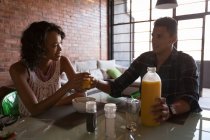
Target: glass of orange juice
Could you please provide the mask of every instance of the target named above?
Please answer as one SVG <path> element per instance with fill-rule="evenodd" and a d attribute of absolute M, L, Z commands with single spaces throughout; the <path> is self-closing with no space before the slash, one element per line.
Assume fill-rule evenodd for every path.
<path fill-rule="evenodd" d="M 89 78 L 85 78 L 83 81 L 82 87 L 83 89 L 87 89 L 91 88 L 91 79 Z"/>

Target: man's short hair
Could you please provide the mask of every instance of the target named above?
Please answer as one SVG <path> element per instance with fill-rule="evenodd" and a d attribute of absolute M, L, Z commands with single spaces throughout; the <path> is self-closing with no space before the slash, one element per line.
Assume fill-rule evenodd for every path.
<path fill-rule="evenodd" d="M 163 26 L 161 27 L 166 27 L 167 31 L 172 35 L 177 35 L 177 21 L 174 19 L 170 17 L 164 17 L 157 19 L 154 23 L 154 27 Z"/>

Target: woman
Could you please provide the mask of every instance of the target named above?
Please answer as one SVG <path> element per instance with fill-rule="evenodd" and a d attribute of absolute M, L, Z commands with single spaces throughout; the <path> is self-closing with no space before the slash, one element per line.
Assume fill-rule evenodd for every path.
<path fill-rule="evenodd" d="M 71 95 L 67 97 L 66 93 L 72 89 L 80 89 L 84 78 L 88 77 L 87 73 L 76 74 L 69 60 L 65 57 L 61 56 L 62 46 L 62 41 L 65 36 L 65 34 L 60 27 L 54 24 L 44 21 L 39 22 L 34 22 L 23 32 L 21 40 L 21 60 L 17 62 L 10 67 L 10 74 L 13 81 L 18 92 L 20 98 L 19 107 L 20 113 L 25 116 L 36 115 L 46 111 L 53 106 L 55 105 L 70 104 L 72 99 L 78 96 L 84 96 L 80 93 Z M 68 82 L 61 87 L 60 76 L 62 72 L 65 72 L 69 80 Z"/>

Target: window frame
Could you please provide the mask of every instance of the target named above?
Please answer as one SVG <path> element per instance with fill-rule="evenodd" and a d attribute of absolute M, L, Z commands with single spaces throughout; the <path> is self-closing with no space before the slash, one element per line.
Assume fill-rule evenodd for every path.
<path fill-rule="evenodd" d="M 190 19 L 202 18 L 203 20 L 202 34 L 201 49 L 201 58 L 200 67 L 200 71 L 203 71 L 204 52 L 205 38 L 205 19 L 206 15 L 210 15 L 210 7 L 208 7 L 210 2 L 210 0 L 205 0 L 205 12 L 201 13 L 192 14 L 182 15 L 176 15 L 176 8 L 173 9 L 172 13 L 172 17 L 178 21 Z M 114 15 L 113 11 L 114 5 L 114 0 L 108 0 L 108 6 L 109 4 L 108 11 L 108 15 L 111 15 L 109 16 L 108 17 L 109 28 L 108 41 L 109 41 L 108 45 L 108 59 L 113 59 L 114 57 L 113 38 L 113 27 L 118 25 L 129 24 L 127 23 L 122 23 L 114 24 Z M 152 23 L 154 21 L 152 18 L 152 0 L 150 0 L 150 16 L 149 20 L 141 21 L 132 21 L 132 16 L 131 18 L 132 13 L 132 9 L 131 5 L 132 5 L 130 2 L 130 18 L 129 25 L 143 22 L 148 21 L 150 22 L 150 29 L 149 44 L 149 48 L 151 48 L 151 41 Z M 130 61 L 129 59 L 130 64 L 132 63 L 135 52 L 134 47 L 134 43 L 131 43 L 132 42 L 134 42 L 134 35 L 130 35 L 130 41 L 132 38 L 133 40 L 131 41 L 130 42 Z M 202 94 L 203 76 L 203 72 L 200 72 L 199 78 L 200 77 L 199 83 L 200 85 L 199 87 L 200 95 Z M 123 0 L 125 4 L 126 3 L 129 1 L 132 2 L 132 0 Z M 177 43 L 176 43 L 174 45 L 177 49 Z M 131 31 L 129 32 L 134 34 L 134 31 Z M 127 11 L 127 7 L 125 7 L 126 12 Z"/>

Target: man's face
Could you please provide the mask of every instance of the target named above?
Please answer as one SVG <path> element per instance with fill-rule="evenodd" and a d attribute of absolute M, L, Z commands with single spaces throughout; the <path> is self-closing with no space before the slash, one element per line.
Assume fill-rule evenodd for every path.
<path fill-rule="evenodd" d="M 158 27 L 154 27 L 152 35 L 152 41 L 153 51 L 157 54 L 162 54 L 171 50 L 172 48 L 173 42 L 174 44 L 176 40 L 176 38 L 177 40 L 176 35 L 172 35 L 168 32 L 166 27 L 162 26 L 156 26 Z"/>

